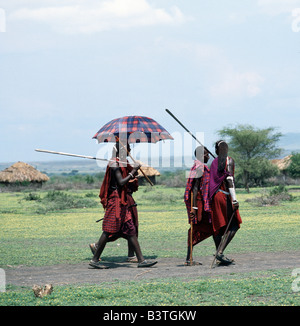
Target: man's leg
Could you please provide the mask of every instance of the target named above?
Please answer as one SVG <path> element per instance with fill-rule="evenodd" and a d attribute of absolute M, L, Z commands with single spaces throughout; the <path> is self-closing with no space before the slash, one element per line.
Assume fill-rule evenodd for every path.
<path fill-rule="evenodd" d="M 143 257 L 139 243 L 137 239 L 136 235 L 133 235 L 128 237 L 128 255 L 129 253 L 131 254 L 135 252 L 138 259 L 138 262 L 140 262 L 144 261 L 144 257 Z"/>
<path fill-rule="evenodd" d="M 187 250 L 186 263 L 190 262 L 191 254 L 191 247 L 190 243 L 191 239 L 191 231 L 192 231 L 190 227 L 187 234 L 188 239 L 187 242 Z"/>
<path fill-rule="evenodd" d="M 116 233 L 117 234 L 112 234 L 107 237 L 107 242 L 112 242 L 118 239 L 119 237 L 120 239 L 120 234 Z M 100 240 L 99 238 L 98 242 L 89 244 L 89 246 L 93 254 L 94 255 L 99 245 Z"/>
<path fill-rule="evenodd" d="M 189 262 L 190 261 L 191 249 L 189 245 L 188 246 L 187 251 L 186 262 Z"/>
<path fill-rule="evenodd" d="M 91 261 L 90 260 L 90 265 L 96 268 L 105 268 L 104 266 L 100 264 L 99 259 L 105 247 L 108 240 L 108 234 L 105 232 L 103 232 L 97 244 L 96 252 L 95 253 Z"/>
<path fill-rule="evenodd" d="M 218 249 L 222 239 L 222 235 L 220 234 L 216 234 L 218 235 L 213 235 L 213 238 L 215 245 L 217 251 Z"/>
<path fill-rule="evenodd" d="M 232 240 L 234 237 L 238 229 L 239 228 L 236 220 L 234 219 L 233 219 L 231 224 L 229 227 L 229 229 L 226 234 L 223 235 L 223 240 L 219 248 L 217 257 L 216 258 L 222 263 L 226 265 L 226 264 L 230 264 L 234 262 L 234 260 L 232 259 L 230 259 L 224 256 L 224 252 L 226 248 Z M 220 243 L 221 241 L 219 237 L 217 237 L 215 243 Z"/>
<path fill-rule="evenodd" d="M 149 262 L 145 260 L 143 255 L 137 238 L 136 235 L 134 235 L 128 237 L 128 244 L 134 248 L 134 250 L 138 259 L 138 267 L 148 267 L 152 266 L 158 262 L 156 261 L 149 261 Z"/>
<path fill-rule="evenodd" d="M 128 241 L 127 240 L 128 244 L 128 253 L 127 262 L 131 262 L 136 263 L 138 262 L 137 256 L 135 254 L 135 249 L 133 245 Z"/>

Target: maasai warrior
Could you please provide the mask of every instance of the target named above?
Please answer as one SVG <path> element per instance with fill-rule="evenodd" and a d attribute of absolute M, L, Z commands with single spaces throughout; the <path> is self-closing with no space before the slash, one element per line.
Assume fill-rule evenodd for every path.
<path fill-rule="evenodd" d="M 230 157 L 228 157 L 228 146 L 226 142 L 220 139 L 215 146 L 215 150 L 218 157 L 214 159 L 211 165 L 210 170 L 209 197 L 211 201 L 212 213 L 212 223 L 214 234 L 214 240 L 218 253 L 216 257 L 220 264 L 227 265 L 233 263 L 233 260 L 225 257 L 223 253 L 225 249 L 233 238 L 239 228 L 242 221 L 238 210 L 239 204 L 236 198 L 234 179 L 234 160 Z M 225 230 L 234 211 L 235 213 L 226 234 L 224 234 Z M 221 247 L 219 248 L 222 238 L 224 235 L 224 240 Z"/>
<path fill-rule="evenodd" d="M 128 208 L 131 210 L 134 226 L 136 230 L 136 235 L 138 238 L 138 214 L 136 206 L 137 206 L 132 196 L 132 193 L 138 190 L 138 180 L 139 179 L 135 178 L 134 179 L 130 179 L 128 183 L 127 184 L 127 198 L 129 202 Z M 126 261 L 129 262 L 134 263 L 138 263 L 138 260 L 135 254 L 134 248 L 130 242 L 128 242 L 128 256 Z M 122 233 L 117 233 L 115 234 L 111 234 L 108 238 L 107 242 L 112 242 L 116 240 L 121 237 L 122 237 Z M 98 242 L 96 243 L 91 243 L 89 246 L 91 250 L 94 256 L 98 247 Z M 119 149 L 119 144 L 116 144 L 118 145 L 114 147 L 112 157 L 116 158 L 118 155 L 117 150 L 117 146 Z M 117 187 L 113 184 L 110 188 L 111 190 Z M 130 150 L 130 148 L 128 144 L 127 150 L 131 151 Z M 110 163 L 111 168 L 114 168 L 112 163 L 111 165 Z M 101 192 L 99 196 L 100 198 L 101 196 Z M 127 161 L 126 159 L 126 163 L 127 165 Z M 128 168 L 130 170 L 129 165 Z M 101 260 L 99 257 L 99 261 Z M 131 173 L 133 172 L 132 170 Z"/>
<path fill-rule="evenodd" d="M 102 227 L 103 232 L 96 246 L 94 255 L 89 265 L 95 268 L 105 268 L 99 259 L 108 241 L 113 241 L 121 237 L 127 239 L 129 248 L 129 255 L 135 252 L 138 260 L 138 267 L 150 267 L 157 263 L 156 261 L 146 261 L 143 256 L 140 247 L 137 237 L 137 226 L 138 226 L 136 205 L 132 197 L 132 192 L 136 191 L 138 187 L 138 183 L 135 177 L 140 166 L 138 163 L 133 168 L 126 160 L 127 154 L 131 150 L 127 143 L 127 150 L 122 147 L 119 148 L 119 142 L 114 146 L 113 163 L 108 164 L 102 185 L 100 191 L 100 199 L 105 211 Z"/>
<path fill-rule="evenodd" d="M 193 246 L 204 240 L 213 234 L 213 231 L 211 221 L 211 209 L 208 197 L 208 190 L 210 173 L 209 168 L 205 165 L 209 159 L 209 152 L 202 146 L 198 146 L 195 151 L 195 155 L 196 159 L 192 168 L 191 169 L 187 183 L 184 198 L 187 209 L 189 224 L 192 225 L 192 247 L 191 244 L 191 227 L 188 231 L 188 244 L 187 255 L 185 265 L 197 264 L 191 261 L 191 251 Z"/>

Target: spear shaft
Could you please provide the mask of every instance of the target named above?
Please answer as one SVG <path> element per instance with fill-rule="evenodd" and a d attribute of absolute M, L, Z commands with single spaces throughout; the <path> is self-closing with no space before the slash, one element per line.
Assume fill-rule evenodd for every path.
<path fill-rule="evenodd" d="M 191 267 L 193 264 L 193 260 L 192 256 L 193 257 L 192 253 L 193 249 L 193 219 L 195 219 L 191 217 L 190 220 L 190 263 Z M 191 209 L 194 205 L 194 200 L 193 189 L 191 189 Z"/>
<path fill-rule="evenodd" d="M 112 160 L 101 158 L 90 156 L 76 154 L 61 152 L 47 150 L 39 149 L 35 149 L 35 151 L 45 153 L 55 154 L 60 155 L 76 157 L 80 158 L 84 158 L 97 160 L 109 162 L 114 162 L 114 160 Z M 128 164 L 127 162 L 126 162 L 121 162 L 119 163 Z"/>
<path fill-rule="evenodd" d="M 168 114 L 183 127 L 202 147 L 203 145 L 196 137 L 196 136 L 189 131 L 181 122 L 181 121 L 176 118 L 173 113 L 172 113 L 167 109 L 165 109 Z M 204 147 L 210 155 L 214 158 L 216 157 L 204 146 Z"/>

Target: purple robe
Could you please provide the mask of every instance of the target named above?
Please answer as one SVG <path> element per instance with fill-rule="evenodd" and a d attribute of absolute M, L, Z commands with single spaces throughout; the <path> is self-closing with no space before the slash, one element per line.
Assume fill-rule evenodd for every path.
<path fill-rule="evenodd" d="M 213 161 L 210 168 L 210 174 L 209 193 L 209 199 L 211 200 L 213 196 L 220 187 L 220 186 L 227 176 L 231 174 L 225 170 L 221 172 L 218 171 L 218 157 L 213 160 Z"/>

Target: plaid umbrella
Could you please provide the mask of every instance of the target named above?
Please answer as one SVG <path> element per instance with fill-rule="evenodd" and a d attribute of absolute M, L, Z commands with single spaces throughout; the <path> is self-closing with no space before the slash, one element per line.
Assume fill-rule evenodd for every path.
<path fill-rule="evenodd" d="M 159 124 L 154 120 L 148 117 L 140 116 L 127 116 L 115 119 L 111 121 L 106 124 L 95 134 L 93 138 L 98 140 L 99 143 L 104 142 L 116 142 L 116 137 L 128 141 L 128 143 L 136 143 L 140 142 L 155 143 L 161 140 L 168 139 L 173 139 L 173 137 Z"/>

